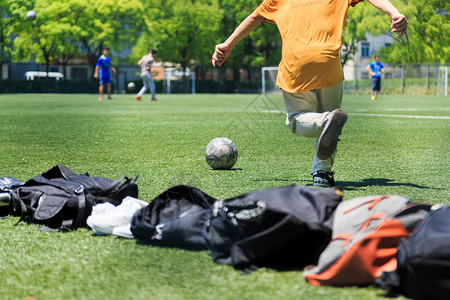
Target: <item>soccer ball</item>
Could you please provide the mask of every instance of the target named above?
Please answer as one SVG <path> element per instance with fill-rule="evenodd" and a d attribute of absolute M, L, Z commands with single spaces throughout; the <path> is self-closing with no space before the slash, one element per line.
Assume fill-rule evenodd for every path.
<path fill-rule="evenodd" d="M 231 169 L 237 161 L 238 155 L 238 151 L 236 146 L 234 142 L 227 138 L 221 137 L 212 140 L 207 146 L 205 151 L 205 155 L 206 161 L 211 168 L 218 170 Z"/>
<path fill-rule="evenodd" d="M 36 12 L 34 11 L 28 11 L 26 15 L 26 18 L 30 21 L 32 21 L 36 19 Z"/>
<path fill-rule="evenodd" d="M 127 86 L 128 90 L 133 91 L 135 88 L 136 87 L 134 82 L 129 82 Z"/>

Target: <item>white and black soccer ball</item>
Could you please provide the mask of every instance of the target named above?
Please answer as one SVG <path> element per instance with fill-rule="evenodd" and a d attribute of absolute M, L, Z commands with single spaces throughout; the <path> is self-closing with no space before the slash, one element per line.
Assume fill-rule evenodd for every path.
<path fill-rule="evenodd" d="M 134 82 L 129 82 L 127 86 L 128 90 L 130 91 L 134 91 L 134 90 L 136 86 Z"/>
<path fill-rule="evenodd" d="M 231 169 L 237 161 L 238 157 L 238 151 L 236 146 L 234 142 L 227 138 L 220 137 L 212 140 L 207 146 L 205 152 L 205 157 L 207 162 L 210 167 L 216 170 L 220 170 Z"/>
<path fill-rule="evenodd" d="M 26 15 L 27 20 L 32 21 L 36 19 L 36 12 L 34 11 L 28 11 Z"/>

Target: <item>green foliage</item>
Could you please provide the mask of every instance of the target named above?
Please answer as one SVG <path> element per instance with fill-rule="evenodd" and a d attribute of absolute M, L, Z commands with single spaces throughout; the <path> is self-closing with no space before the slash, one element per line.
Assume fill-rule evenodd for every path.
<path fill-rule="evenodd" d="M 391 2 L 408 18 L 408 34 L 400 38 L 395 38 L 395 42 L 387 49 L 381 49 L 380 54 L 386 59 L 393 63 L 450 63 L 450 35 L 447 33 L 450 32 L 450 26 L 449 1 L 428 1 L 412 0 L 408 1 L 394 0 Z"/>
<path fill-rule="evenodd" d="M 155 0 L 142 0 L 146 13 L 146 21 L 147 27 L 138 41 L 130 58 L 130 63 L 135 63 L 151 48 L 157 48 L 159 57 L 165 60 L 180 63 L 183 67 L 206 66 L 210 64 L 212 54 L 215 44 L 222 42 L 250 13 L 254 11 L 261 1 L 257 0 L 246 1 L 242 0 L 235 1 L 229 0 L 203 0 L 191 1 L 171 0 L 167 1 Z M 281 56 L 280 37 L 278 30 L 274 24 L 263 23 L 258 27 L 243 41 L 235 46 L 226 66 L 235 69 L 250 67 L 258 67 L 278 64 Z M 236 76 L 240 72 L 235 72 Z"/>
<path fill-rule="evenodd" d="M 345 65 L 348 60 L 352 59 L 357 51 L 357 43 L 366 39 L 366 32 L 369 32 L 373 34 L 380 34 L 380 28 L 388 28 L 390 23 L 384 18 L 382 13 L 373 7 L 371 4 L 362 2 L 353 7 L 349 8 L 343 32 L 341 54 L 341 64 Z"/>
<path fill-rule="evenodd" d="M 204 68 L 210 64 L 210 60 L 215 44 L 224 41 L 245 17 L 255 10 L 262 0 L 94 0 L 0 0 L 0 61 L 8 61 L 11 57 L 15 61 L 26 61 L 33 57 L 37 62 L 49 65 L 57 61 L 65 65 L 73 58 L 86 55 L 93 66 L 103 47 L 109 47 L 117 52 L 132 47 L 132 53 L 127 61 L 134 64 L 151 48 L 157 48 L 159 57 L 163 60 L 181 64 L 183 68 L 190 67 Z M 448 63 L 450 59 L 450 35 L 442 34 L 450 31 L 449 1 L 440 0 L 424 1 L 416 0 L 393 0 L 393 4 L 409 19 L 409 29 L 407 37 L 395 38 L 390 48 L 381 50 L 382 57 L 393 63 Z M 233 69 L 236 82 L 239 78 L 241 69 L 276 65 L 281 57 L 281 38 L 275 24 L 264 23 L 259 26 L 245 39 L 234 48 L 225 66 Z M 353 57 L 356 51 L 358 41 L 365 39 L 366 32 L 376 35 L 381 34 L 390 34 L 390 19 L 371 5 L 363 2 L 349 9 L 342 41 L 341 59 L 343 64 Z M 25 15 L 31 9 L 37 11 L 37 20 L 27 21 Z M 14 36 L 14 44 L 11 40 L 10 36 Z"/>
<path fill-rule="evenodd" d="M 0 0 L 0 68 L 2 63 L 9 60 L 10 56 L 12 41 L 8 35 L 9 29 L 11 25 L 12 20 L 10 16 L 10 5 L 9 0 Z M 1 67 L 0 72 L 1 73 Z M 0 78 L 1 80 L 1 74 Z"/>
<path fill-rule="evenodd" d="M 76 0 L 10 0 L 11 16 L 15 21 L 9 32 L 16 36 L 14 43 L 15 48 L 13 54 L 14 60 L 28 60 L 33 57 L 38 62 L 44 62 L 47 66 L 59 59 L 65 64 L 74 57 L 86 54 L 93 58 L 99 55 L 103 47 L 107 45 L 118 52 L 128 46 L 134 44 L 141 24 L 139 15 L 142 15 L 142 6 L 138 0 L 123 1 L 103 0 L 94 1 Z M 25 15 L 29 9 L 34 9 L 38 15 L 35 21 L 27 21 Z"/>
<path fill-rule="evenodd" d="M 232 68 L 274 66 L 278 64 L 281 58 L 281 37 L 275 24 L 263 22 L 251 32 L 249 36 L 235 46 L 226 64 Z M 221 25 L 221 36 L 218 42 L 223 42 L 245 18 L 255 10 L 261 2 L 260 0 L 221 0 L 221 6 L 225 11 Z"/>
<path fill-rule="evenodd" d="M 79 11 L 76 15 L 71 17 L 78 23 L 83 24 L 81 36 L 81 42 L 87 53 L 91 57 L 96 58 L 101 55 L 102 48 L 108 47 L 116 51 L 121 51 L 128 47 L 132 47 L 138 40 L 139 34 L 144 26 L 144 20 L 143 16 L 147 13 L 143 9 L 142 1 L 136 0 L 76 0 L 80 3 L 85 3 L 84 9 Z M 90 62 L 95 64 L 95 61 Z"/>
<path fill-rule="evenodd" d="M 157 48 L 158 52 L 158 56 L 164 60 L 180 63 L 184 69 L 189 65 L 204 64 L 210 61 L 210 54 L 215 44 L 223 11 L 219 7 L 217 0 L 169 0 L 165 1 L 161 0 L 142 0 L 146 13 L 146 29 L 140 38 L 136 46 L 133 50 L 133 55 L 130 57 L 134 64 L 138 60 L 152 48 Z"/>

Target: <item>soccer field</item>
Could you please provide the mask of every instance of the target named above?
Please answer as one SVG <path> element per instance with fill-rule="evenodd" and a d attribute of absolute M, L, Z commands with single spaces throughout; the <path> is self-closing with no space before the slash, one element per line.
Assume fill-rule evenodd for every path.
<path fill-rule="evenodd" d="M 294 136 L 286 127 L 281 96 L 233 95 L 160 95 L 157 103 L 150 103 L 148 95 L 139 103 L 129 95 L 116 95 L 112 101 L 98 102 L 96 95 L 0 95 L 1 156 L 0 177 L 10 176 L 24 181 L 58 164 L 66 165 L 77 172 L 87 172 L 91 175 L 112 178 L 139 175 L 140 198 L 149 201 L 169 187 L 178 184 L 190 184 L 200 188 L 215 198 L 223 199 L 254 190 L 293 184 L 311 185 L 310 166 L 314 152 L 313 140 Z M 372 288 L 335 288 L 313 287 L 305 283 L 299 271 L 278 272 L 263 268 L 245 277 L 231 267 L 213 264 L 208 252 L 191 252 L 175 249 L 153 248 L 115 237 L 96 237 L 87 229 L 66 233 L 45 233 L 23 222 L 14 227 L 19 218 L 0 219 L 0 299 L 21 299 L 32 296 L 36 299 L 322 299 L 374 299 L 383 296 L 383 291 Z M 384 95 L 374 102 L 364 95 L 344 95 L 343 107 L 350 115 L 343 132 L 334 169 L 337 183 L 345 188 L 345 199 L 372 194 L 398 194 L 420 202 L 449 203 L 450 185 L 448 174 L 450 167 L 450 98 L 434 96 Z M 225 136 L 236 142 L 240 157 L 233 171 L 212 171 L 206 163 L 203 152 L 208 142 L 218 136 Z"/>

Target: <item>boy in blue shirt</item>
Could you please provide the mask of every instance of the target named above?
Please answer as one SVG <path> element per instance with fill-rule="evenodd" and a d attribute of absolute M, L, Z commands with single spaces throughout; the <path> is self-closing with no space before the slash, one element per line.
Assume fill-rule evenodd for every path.
<path fill-rule="evenodd" d="M 112 67 L 110 57 L 108 56 L 109 48 L 103 49 L 103 54 L 99 58 L 96 65 L 94 76 L 95 78 L 99 78 L 99 101 L 103 101 L 103 95 L 104 85 L 107 84 L 108 99 L 112 101 L 111 92 L 111 77 L 110 70 L 116 73 L 115 67 Z"/>
<path fill-rule="evenodd" d="M 374 59 L 376 59 L 368 64 L 366 67 L 366 69 L 372 77 L 372 93 L 371 100 L 375 100 L 377 97 L 381 89 L 381 73 L 385 72 L 385 68 L 383 64 L 380 62 L 379 55 L 375 55 Z"/>

